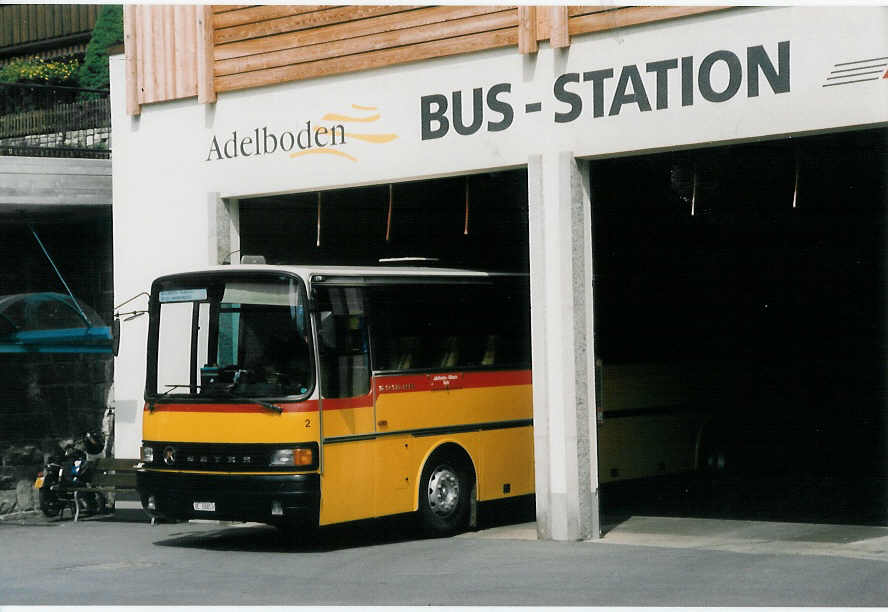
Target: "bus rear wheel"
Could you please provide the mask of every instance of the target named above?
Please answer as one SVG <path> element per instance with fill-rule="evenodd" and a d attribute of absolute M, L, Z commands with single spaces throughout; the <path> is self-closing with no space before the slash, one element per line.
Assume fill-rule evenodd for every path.
<path fill-rule="evenodd" d="M 464 461 L 450 454 L 443 454 L 431 457 L 423 469 L 420 483 L 419 504 L 420 516 L 425 531 L 431 535 L 439 536 L 450 535 L 466 528 L 468 523 L 470 503 L 471 478 Z"/>

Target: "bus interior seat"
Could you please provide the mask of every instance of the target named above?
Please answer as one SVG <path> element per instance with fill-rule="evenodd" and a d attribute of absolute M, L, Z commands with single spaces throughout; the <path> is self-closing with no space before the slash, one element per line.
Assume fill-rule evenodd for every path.
<path fill-rule="evenodd" d="M 395 358 L 393 361 L 394 369 L 399 370 L 411 369 L 414 365 L 414 355 L 416 351 L 418 342 L 418 338 L 414 336 L 402 337 L 397 339 L 397 344 Z"/>
<path fill-rule="evenodd" d="M 444 349 L 443 354 L 440 360 L 440 368 L 455 368 L 459 362 L 459 352 L 458 337 L 454 336 L 446 337 L 444 344 Z"/>
<path fill-rule="evenodd" d="M 497 337 L 493 334 L 489 334 L 486 341 L 486 345 L 482 359 L 481 364 L 485 366 L 494 365 L 496 361 L 496 351 Z"/>

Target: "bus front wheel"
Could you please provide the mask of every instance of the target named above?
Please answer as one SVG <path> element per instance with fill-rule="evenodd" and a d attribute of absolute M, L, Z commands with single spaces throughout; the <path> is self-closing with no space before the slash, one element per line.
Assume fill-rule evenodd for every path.
<path fill-rule="evenodd" d="M 464 461 L 450 454 L 442 454 L 433 457 L 427 462 L 423 470 L 420 483 L 419 506 L 423 526 L 429 534 L 438 536 L 449 535 L 466 528 L 469 516 L 470 504 L 471 479 Z"/>

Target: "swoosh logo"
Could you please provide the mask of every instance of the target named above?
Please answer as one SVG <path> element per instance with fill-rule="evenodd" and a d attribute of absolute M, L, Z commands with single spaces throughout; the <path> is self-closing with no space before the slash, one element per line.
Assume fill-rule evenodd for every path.
<path fill-rule="evenodd" d="M 382 114 L 377 106 L 351 104 L 351 110 L 346 113 L 338 112 L 329 112 L 324 114 L 321 121 L 326 122 L 361 124 L 372 124 L 382 119 Z M 399 136 L 395 133 L 373 132 L 344 132 L 345 144 L 351 139 L 371 144 L 386 144 L 396 140 Z M 339 148 L 327 147 L 307 149 L 291 153 L 290 158 L 298 158 L 310 155 L 330 155 L 357 162 L 358 158 L 354 155 L 343 151 Z M 320 130 L 330 130 L 333 126 L 323 124 L 314 127 L 315 134 Z M 350 111 L 360 111 L 355 113 Z"/>

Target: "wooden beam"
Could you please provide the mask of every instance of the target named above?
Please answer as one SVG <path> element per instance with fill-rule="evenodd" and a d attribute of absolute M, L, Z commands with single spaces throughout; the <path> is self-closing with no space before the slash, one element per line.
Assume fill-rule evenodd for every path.
<path fill-rule="evenodd" d="M 173 24 L 174 32 L 173 38 L 174 68 L 174 94 L 176 98 L 186 97 L 187 86 L 186 53 L 193 53 L 194 48 L 189 45 L 194 39 L 194 27 L 191 28 L 192 39 L 190 41 L 186 27 L 186 16 L 192 9 L 183 5 L 175 5 L 174 10 Z"/>
<path fill-rule="evenodd" d="M 137 86 L 137 100 L 140 105 L 146 102 L 146 89 L 149 70 L 146 69 L 148 62 L 150 47 L 146 42 L 146 38 L 150 35 L 150 20 L 149 7 L 145 5 L 134 5 L 134 27 L 136 46 L 137 50 L 136 54 Z"/>
<path fill-rule="evenodd" d="M 390 49 L 385 49 L 364 54 L 341 57 L 215 78 L 217 91 L 230 91 L 311 78 L 358 71 L 428 59 L 517 45 L 518 39 L 518 27 L 505 29 Z"/>
<path fill-rule="evenodd" d="M 569 35 L 603 31 L 647 23 L 666 20 L 728 9 L 733 7 L 689 6 L 684 7 L 648 6 L 636 6 L 576 17 L 569 19 Z"/>
<path fill-rule="evenodd" d="M 145 99 L 152 102 L 165 100 L 165 85 L 166 73 L 164 64 L 165 54 L 163 10 L 163 5 L 151 5 L 147 7 L 150 15 L 149 19 L 151 26 L 151 35 L 146 42 L 150 47 L 150 53 L 151 61 L 148 65 L 149 71 L 146 75 L 151 84 L 151 95 Z"/>
<path fill-rule="evenodd" d="M 182 97 L 186 97 L 197 96 L 198 90 L 198 47 L 197 24 L 199 16 L 199 11 L 197 7 L 185 5 L 184 8 L 184 63 L 184 76 L 185 90 Z"/>
<path fill-rule="evenodd" d="M 137 70 L 138 50 L 135 33 L 135 6 L 131 4 L 124 4 L 124 24 L 126 91 L 126 110 L 128 114 L 134 116 L 140 114 L 141 109 L 138 98 L 139 87 Z"/>
<path fill-rule="evenodd" d="M 518 6 L 518 48 L 520 53 L 525 54 L 534 53 L 538 51 L 537 35 L 537 8 L 534 6 Z"/>
<path fill-rule="evenodd" d="M 158 7 L 162 26 L 161 35 L 163 53 L 161 54 L 162 62 L 163 80 L 162 95 L 163 99 L 167 100 L 176 98 L 176 75 L 175 46 L 176 46 L 174 25 L 175 27 L 175 20 L 174 13 L 175 7 L 172 5 L 166 5 Z"/>
<path fill-rule="evenodd" d="M 213 5 L 213 12 L 216 14 L 247 8 L 254 5 Z"/>
<path fill-rule="evenodd" d="M 551 28 L 551 11 L 546 7 L 540 6 L 536 12 L 536 38 L 538 42 L 549 39 Z"/>
<path fill-rule="evenodd" d="M 195 8 L 199 11 L 197 19 L 197 53 L 198 57 L 197 68 L 197 90 L 199 103 L 216 103 L 217 97 L 214 81 L 214 14 L 211 6 L 206 5 Z"/>
<path fill-rule="evenodd" d="M 214 51 L 216 61 L 261 53 L 265 53 L 364 36 L 436 23 L 508 10 L 506 6 L 441 6 L 420 9 L 305 30 L 223 44 L 217 44 Z"/>
<path fill-rule="evenodd" d="M 569 17 L 572 17 L 601 12 L 613 10 L 620 10 L 627 7 L 596 5 L 572 5 L 567 7 Z"/>
<path fill-rule="evenodd" d="M 350 22 L 381 15 L 399 13 L 423 7 L 401 5 L 395 6 L 358 6 L 335 7 L 312 11 L 287 17 L 235 27 L 215 30 L 215 40 L 217 44 L 290 32 L 339 23 Z"/>
<path fill-rule="evenodd" d="M 564 48 L 570 45 L 568 22 L 568 6 L 549 6 L 548 11 L 550 18 L 550 32 L 549 37 L 550 43 L 553 48 Z"/>
<path fill-rule="evenodd" d="M 197 95 L 197 23 L 196 7 L 187 5 L 174 5 L 174 42 L 175 60 L 174 79 L 175 85 L 174 98 L 179 99 Z"/>
<path fill-rule="evenodd" d="M 362 54 L 389 48 L 402 48 L 407 54 L 413 45 L 434 40 L 457 38 L 472 34 L 517 27 L 517 15 L 513 9 L 480 16 L 475 16 L 401 30 L 397 30 L 365 36 L 294 48 L 276 52 L 253 55 L 215 62 L 215 75 L 221 76 L 321 60 L 336 57 L 349 56 L 357 59 Z"/>
<path fill-rule="evenodd" d="M 219 29 L 242 25 L 251 24 L 278 18 L 316 11 L 325 8 L 330 8 L 322 5 L 270 5 L 243 8 L 238 10 L 215 14 L 215 27 Z"/>

